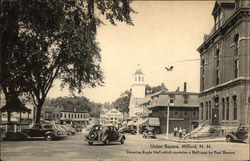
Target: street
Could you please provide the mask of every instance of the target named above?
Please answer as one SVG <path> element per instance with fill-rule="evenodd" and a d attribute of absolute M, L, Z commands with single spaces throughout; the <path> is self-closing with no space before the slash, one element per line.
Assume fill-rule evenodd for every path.
<path fill-rule="evenodd" d="M 180 143 L 158 139 L 145 139 L 140 136 L 142 135 L 131 135 L 127 134 L 124 146 L 119 143 L 112 143 L 109 145 L 95 144 L 91 146 L 89 145 L 83 140 L 84 134 L 76 134 L 78 135 L 69 136 L 56 141 L 45 141 L 42 139 L 38 140 L 18 141 L 1 141 L 1 158 L 3 161 L 20 160 L 30 161 L 45 160 L 86 160 L 157 160 L 202 160 L 225 160 L 249 160 L 249 144 L 220 142 L 202 143 Z"/>

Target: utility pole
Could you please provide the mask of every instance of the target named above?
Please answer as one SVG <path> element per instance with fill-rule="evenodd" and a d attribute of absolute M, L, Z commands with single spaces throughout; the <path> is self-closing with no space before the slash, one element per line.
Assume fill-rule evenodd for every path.
<path fill-rule="evenodd" d="M 166 133 L 166 138 L 168 141 L 169 129 L 169 105 L 170 103 L 168 101 L 167 112 L 167 116 L 166 120 L 167 120 Z"/>

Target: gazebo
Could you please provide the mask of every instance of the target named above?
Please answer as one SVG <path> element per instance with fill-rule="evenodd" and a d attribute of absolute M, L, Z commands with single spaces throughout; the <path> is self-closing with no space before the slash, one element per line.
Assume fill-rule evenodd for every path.
<path fill-rule="evenodd" d="M 25 113 L 27 112 L 28 114 L 28 121 L 29 119 L 29 114 L 31 113 L 31 109 L 29 109 L 22 103 L 18 97 L 13 97 L 8 99 L 7 100 L 6 105 L 3 106 L 0 110 L 2 112 L 7 112 L 8 116 L 8 121 L 7 125 L 10 124 L 11 124 L 11 113 L 14 112 L 19 112 L 20 114 L 20 130 L 21 132 L 22 119 L 21 121 L 22 113 L 22 112 Z M 16 132 L 16 127 L 14 127 L 14 132 Z M 6 128 L 6 133 L 8 129 L 8 125 Z"/>

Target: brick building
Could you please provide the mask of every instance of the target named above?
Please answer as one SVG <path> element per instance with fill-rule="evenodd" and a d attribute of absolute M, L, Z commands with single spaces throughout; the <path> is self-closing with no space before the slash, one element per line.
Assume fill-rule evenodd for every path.
<path fill-rule="evenodd" d="M 198 126 L 199 118 L 199 110 L 198 93 L 188 92 L 185 90 L 183 91 L 175 91 L 171 92 L 169 91 L 165 91 L 159 92 L 154 95 L 151 96 L 151 100 L 148 109 L 151 110 L 149 114 L 149 117 L 154 117 L 159 118 L 160 124 L 160 132 L 162 133 L 166 133 L 167 123 L 167 108 L 169 104 L 169 133 L 173 132 L 175 126 L 176 127 L 181 127 L 189 130 L 190 132 L 193 128 Z"/>
<path fill-rule="evenodd" d="M 201 63 L 200 70 L 200 93 L 199 97 L 200 111 L 200 123 L 213 126 L 218 127 L 226 131 L 230 131 L 240 125 L 249 126 L 250 108 L 250 15 L 250 0 L 236 0 L 234 1 L 216 1 L 212 13 L 214 20 L 214 26 L 209 35 L 205 35 L 202 45 L 197 49 L 200 54 Z"/>

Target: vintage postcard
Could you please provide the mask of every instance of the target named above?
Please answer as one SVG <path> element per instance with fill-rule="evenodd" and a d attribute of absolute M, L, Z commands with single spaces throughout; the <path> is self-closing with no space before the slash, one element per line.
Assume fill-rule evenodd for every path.
<path fill-rule="evenodd" d="M 88 161 L 116 161 L 191 160 L 249 160 L 250 102 L 250 0 L 215 0 L 211 1 L 201 0 L 191 1 L 185 0 L 75 0 L 1 0 L 0 6 L 1 32 L 0 38 L 1 66 L 1 105 L 1 118 L 0 161 Z"/>

